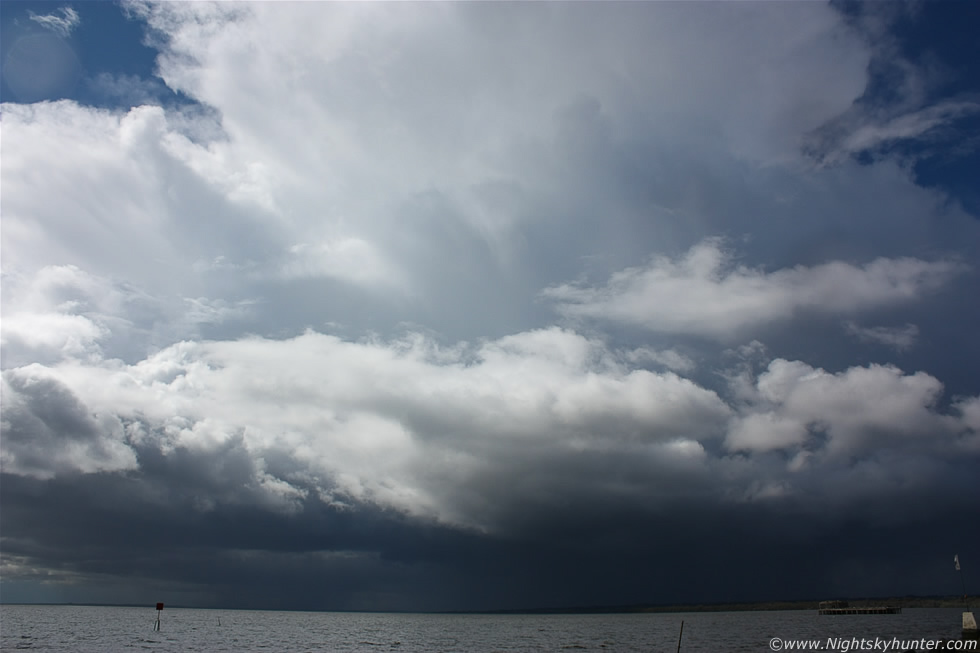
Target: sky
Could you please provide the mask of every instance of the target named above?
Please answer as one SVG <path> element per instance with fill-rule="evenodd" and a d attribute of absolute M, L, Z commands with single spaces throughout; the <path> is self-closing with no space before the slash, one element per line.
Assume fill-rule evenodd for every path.
<path fill-rule="evenodd" d="M 980 46 L 980 4 L 971 2 L 285 3 L 1 2 L 0 260 L 2 264 L 0 491 L 0 601 L 95 602 L 315 610 L 463 610 L 958 594 L 955 553 L 971 593 L 980 581 Z"/>

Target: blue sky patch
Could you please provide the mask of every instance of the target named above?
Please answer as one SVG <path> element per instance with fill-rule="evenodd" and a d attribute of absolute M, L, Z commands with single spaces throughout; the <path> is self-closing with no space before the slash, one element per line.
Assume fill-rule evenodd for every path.
<path fill-rule="evenodd" d="M 57 3 L 13 0 L 0 3 L 0 19 L 3 25 L 3 72 L 0 90 L 3 100 L 23 103 L 69 99 L 84 105 L 113 109 L 124 109 L 145 104 L 168 105 L 184 105 L 194 103 L 186 95 L 172 90 L 155 74 L 157 50 L 146 45 L 146 23 L 115 2 Z"/>

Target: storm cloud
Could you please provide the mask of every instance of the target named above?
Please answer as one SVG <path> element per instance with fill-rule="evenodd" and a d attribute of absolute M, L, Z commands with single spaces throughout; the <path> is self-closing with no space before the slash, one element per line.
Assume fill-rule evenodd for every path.
<path fill-rule="evenodd" d="M 3 105 L 2 550 L 4 600 L 59 600 L 328 609 L 476 609 L 953 592 L 943 575 L 954 552 L 966 560 L 980 538 L 980 412 L 978 271 L 980 221 L 950 188 L 920 183 L 914 161 L 977 111 L 965 91 L 930 92 L 932 68 L 901 49 L 890 29 L 903 16 L 869 4 L 862 12 L 816 3 L 291 4 L 136 3 L 124 12 L 156 51 L 155 70 L 144 79 L 95 71 L 89 85 L 139 103 L 98 108 L 70 97 Z M 86 7 L 51 13 L 46 28 L 87 26 Z M 902 65 L 890 97 L 880 94 L 885 55 Z M 164 83 L 183 103 L 156 102 Z M 959 161 L 977 148 L 964 136 Z"/>

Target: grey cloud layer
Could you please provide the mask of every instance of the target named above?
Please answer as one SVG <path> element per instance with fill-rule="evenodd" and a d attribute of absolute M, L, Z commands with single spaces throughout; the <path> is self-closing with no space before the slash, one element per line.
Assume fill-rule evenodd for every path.
<path fill-rule="evenodd" d="M 629 578 L 681 587 L 684 582 L 661 569 L 651 551 L 694 568 L 704 587 L 744 597 L 726 563 L 760 564 L 756 556 L 768 556 L 768 574 L 782 547 L 803 547 L 805 537 L 865 537 L 863 545 L 963 510 L 980 449 L 980 397 L 958 399 L 949 411 L 938 408 L 943 386 L 927 373 L 907 374 L 887 366 L 855 367 L 834 375 L 797 361 L 774 360 L 759 374 L 733 372 L 727 400 L 678 376 L 629 368 L 603 344 L 554 328 L 446 350 L 418 335 L 398 342 L 348 342 L 313 332 L 284 342 L 261 339 L 177 344 L 135 365 L 66 362 L 54 367 L 31 366 L 4 371 L 5 578 L 13 582 L 36 578 L 38 566 L 57 564 L 60 576 L 117 587 L 115 597 L 131 595 L 134 578 L 195 602 L 264 607 L 265 587 L 294 607 L 401 608 L 515 605 L 514 597 L 494 584 L 519 575 L 526 604 L 650 597 Z M 607 576 L 573 588 L 560 579 L 570 566 Z M 829 573 L 841 564 L 826 548 L 810 564 Z M 793 591 L 827 591 L 815 576 Z M 310 578 L 319 578 L 328 589 L 308 594 Z M 717 532 L 726 532 L 730 548 L 717 551 Z M 864 536 L 847 524 L 875 524 Z M 411 590 L 420 583 L 435 584 L 430 592 Z M 873 577 L 890 577 L 887 565 Z"/>

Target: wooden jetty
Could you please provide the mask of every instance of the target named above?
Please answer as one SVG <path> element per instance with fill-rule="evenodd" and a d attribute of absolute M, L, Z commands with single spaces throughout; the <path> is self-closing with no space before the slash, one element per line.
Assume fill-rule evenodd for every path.
<path fill-rule="evenodd" d="M 903 611 L 901 607 L 889 606 L 853 607 L 849 606 L 847 601 L 835 600 L 837 601 L 824 601 L 820 602 L 818 610 L 818 615 L 856 615 L 879 614 L 899 614 Z"/>

